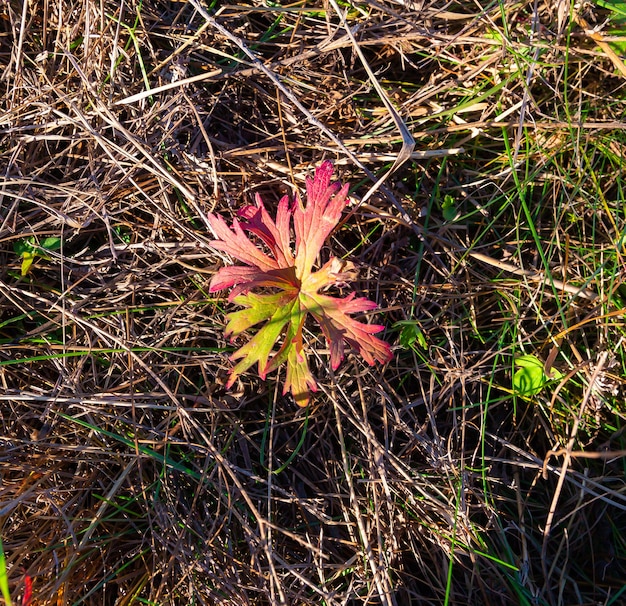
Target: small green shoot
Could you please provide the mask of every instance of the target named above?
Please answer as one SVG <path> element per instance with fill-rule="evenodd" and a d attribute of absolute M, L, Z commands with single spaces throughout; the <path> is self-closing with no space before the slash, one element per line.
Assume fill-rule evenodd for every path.
<path fill-rule="evenodd" d="M 12 602 L 9 589 L 7 568 L 3 545 L 1 538 L 0 539 L 0 593 L 2 596 L 6 606 L 12 606 Z M 24 577 L 24 590 L 21 602 L 22 606 L 28 606 L 31 604 L 32 594 L 32 581 L 30 576 L 26 574 Z"/>
<path fill-rule="evenodd" d="M 2 540 L 0 538 L 0 591 L 7 606 L 12 606 L 8 582 L 8 576 L 6 566 L 6 561 L 3 546 Z"/>
<path fill-rule="evenodd" d="M 446 194 L 441 204 L 441 208 L 443 217 L 445 221 L 449 222 L 454 221 L 458 214 L 456 202 L 453 196 Z"/>
<path fill-rule="evenodd" d="M 29 272 L 30 268 L 36 257 L 44 259 L 50 259 L 46 252 L 58 250 L 61 246 L 61 238 L 52 236 L 44 239 L 38 244 L 35 238 L 33 237 L 16 242 L 14 246 L 14 252 L 22 258 L 21 271 L 21 276 L 26 276 Z"/>
<path fill-rule="evenodd" d="M 403 320 L 395 323 L 393 327 L 400 329 L 399 343 L 402 348 L 406 350 L 410 349 L 415 350 L 417 346 L 424 350 L 428 348 L 427 342 L 424 334 L 416 321 L 410 320 Z"/>

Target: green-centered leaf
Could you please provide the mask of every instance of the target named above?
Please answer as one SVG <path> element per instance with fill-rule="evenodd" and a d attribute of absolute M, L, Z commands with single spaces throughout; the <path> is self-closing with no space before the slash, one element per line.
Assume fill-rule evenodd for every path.
<path fill-rule="evenodd" d="M 316 320 L 328 344 L 332 369 L 337 368 L 344 357 L 346 344 L 360 354 L 368 364 L 385 363 L 393 357 L 389 345 L 373 335 L 382 330 L 382 326 L 362 323 L 351 316 L 374 309 L 377 305 L 364 298 L 355 298 L 354 293 L 342 299 L 321 293 L 333 286 L 342 286 L 355 278 L 354 264 L 333 257 L 317 271 L 313 270 L 323 244 L 338 223 L 347 201 L 348 188 L 331 182 L 333 168 L 331 162 L 325 162 L 316 170 L 315 178 L 306 180 L 307 205 L 296 199 L 292 205 L 285 196 L 279 203 L 275 221 L 268 213 L 260 197 L 256 196 L 256 206 L 245 206 L 234 221 L 231 229 L 222 217 L 210 214 L 208 219 L 217 239 L 211 243 L 217 249 L 227 253 L 244 264 L 222 267 L 213 278 L 210 287 L 211 292 L 231 288 L 229 300 L 244 308 L 227 315 L 226 335 L 235 338 L 264 322 L 251 339 L 230 357 L 237 363 L 231 371 L 227 386 L 231 387 L 238 376 L 256 364 L 261 379 L 285 363 L 287 367 L 283 393 L 290 391 L 298 405 L 307 406 L 311 392 L 316 391 L 316 383 L 309 369 L 302 329 L 309 314 Z M 291 250 L 292 223 L 295 236 L 295 250 Z"/>

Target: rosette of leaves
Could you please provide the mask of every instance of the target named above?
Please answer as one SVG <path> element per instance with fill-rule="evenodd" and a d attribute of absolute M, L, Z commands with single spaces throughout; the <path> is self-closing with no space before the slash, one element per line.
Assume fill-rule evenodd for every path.
<path fill-rule="evenodd" d="M 355 319 L 351 315 L 376 309 L 375 303 L 352 293 L 342 299 L 325 293 L 331 287 L 344 285 L 355 278 L 354 264 L 333 257 L 318 269 L 314 270 L 322 246 L 337 224 L 347 203 L 348 186 L 332 183 L 333 165 L 327 161 L 317 168 L 314 179 L 306 179 L 306 205 L 297 196 L 292 203 L 286 195 L 279 202 L 275 219 L 271 217 L 258 194 L 255 199 L 256 205 L 247 205 L 241 209 L 230 228 L 222 217 L 210 213 L 208 219 L 217 239 L 211 242 L 213 247 L 226 253 L 243 264 L 222 267 L 211 280 L 210 293 L 230 288 L 229 300 L 244 308 L 228 314 L 225 335 L 233 339 L 262 324 L 245 344 L 232 354 L 231 360 L 237 362 L 230 372 L 227 387 L 231 387 L 239 375 L 257 363 L 261 379 L 286 362 L 286 375 L 283 394 L 290 391 L 299 406 L 306 406 L 317 386 L 308 364 L 303 332 L 305 321 L 309 315 L 317 322 L 329 346 L 331 368 L 337 369 L 345 355 L 347 346 L 356 351 L 370 365 L 388 362 L 392 356 L 389 345 L 373 335 L 383 330 L 383 326 L 363 323 Z M 295 241 L 292 249 L 292 223 Z"/>

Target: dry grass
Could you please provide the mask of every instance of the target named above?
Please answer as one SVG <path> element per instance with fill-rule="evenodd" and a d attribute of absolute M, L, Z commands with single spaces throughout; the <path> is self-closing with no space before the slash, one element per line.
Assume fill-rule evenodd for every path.
<path fill-rule="evenodd" d="M 0 7 L 0 402 L 0 525 L 11 589 L 19 597 L 23 572 L 33 577 L 35 604 L 400 604 L 618 604 L 624 601 L 626 497 L 623 384 L 624 232 L 624 81 L 602 12 L 588 4 L 573 15 L 568 2 L 367 2 L 360 4 L 225 5 L 127 0 L 32 2 L 11 0 Z M 333 159 L 359 202 L 327 246 L 360 264 L 359 291 L 377 301 L 395 359 L 384 368 L 369 368 L 353 357 L 333 374 L 318 334 L 310 334 L 321 389 L 309 410 L 298 410 L 273 375 L 264 383 L 252 371 L 229 393 L 223 388 L 231 345 L 222 338 L 226 300 L 208 294 L 208 281 L 225 260 L 208 246 L 207 211 L 231 215 L 258 191 L 270 206 L 285 192 L 294 193 L 323 158 Z M 536 356 L 562 376 L 528 398 L 512 392 L 513 358 L 522 353 Z M 21 277 L 20 245 L 55 237 L 62 245 L 44 255 Z M 388 175 L 398 154 L 411 152 L 410 132 L 417 145 L 406 163 Z M 381 93 L 399 110 L 394 117 Z"/>

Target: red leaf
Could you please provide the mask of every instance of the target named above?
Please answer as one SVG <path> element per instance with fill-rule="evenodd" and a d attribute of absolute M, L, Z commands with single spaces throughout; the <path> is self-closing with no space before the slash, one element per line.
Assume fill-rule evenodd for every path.
<path fill-rule="evenodd" d="M 28 574 L 24 574 L 24 590 L 21 602 L 21 606 L 30 606 L 32 599 L 32 579 Z"/>
<path fill-rule="evenodd" d="M 299 405 L 306 406 L 317 387 L 308 365 L 302 331 L 308 313 L 317 321 L 329 346 L 332 369 L 336 369 L 344 358 L 346 344 L 358 352 L 368 364 L 388 362 L 392 356 L 389 345 L 373 335 L 382 330 L 383 326 L 364 324 L 349 315 L 376 309 L 376 304 L 364 298 L 355 298 L 354 293 L 342 299 L 319 292 L 331 286 L 343 285 L 355 278 L 354 265 L 332 257 L 319 271 L 312 271 L 323 244 L 338 223 L 347 200 L 348 185 L 331 184 L 333 165 L 326 161 L 316 170 L 314 179 L 306 179 L 307 202 L 304 206 L 298 197 L 291 206 L 286 196 L 279 201 L 275 220 L 271 218 L 260 197 L 256 196 L 256 206 L 249 205 L 242 208 L 230 229 L 222 217 L 210 214 L 208 218 L 217 239 L 211 242 L 213 247 L 226 253 L 245 265 L 223 267 L 214 276 L 210 285 L 210 292 L 231 288 L 229 299 L 245 308 L 227 315 L 226 336 L 237 337 L 257 324 L 266 323 L 230 358 L 237 363 L 232 370 L 227 386 L 231 387 L 237 377 L 256 363 L 261 379 L 285 362 L 287 369 L 283 393 L 290 391 Z M 292 219 L 295 236 L 295 252 L 290 247 Z"/>

